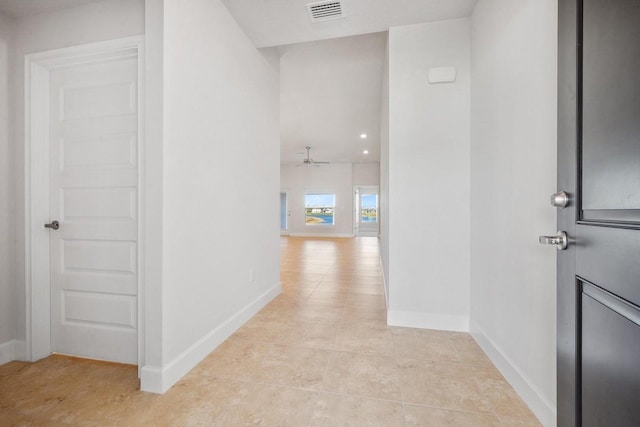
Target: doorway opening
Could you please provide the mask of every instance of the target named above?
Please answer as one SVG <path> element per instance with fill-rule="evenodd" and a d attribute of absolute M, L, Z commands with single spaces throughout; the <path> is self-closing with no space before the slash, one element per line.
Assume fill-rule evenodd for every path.
<path fill-rule="evenodd" d="M 355 205 L 354 220 L 354 234 L 357 236 L 364 236 L 377 237 L 379 233 L 379 186 L 356 186 L 354 192 L 355 196 L 354 207 Z"/>
<path fill-rule="evenodd" d="M 280 235 L 289 235 L 289 218 L 291 215 L 290 208 L 289 210 L 288 191 L 281 191 L 280 194 Z"/>

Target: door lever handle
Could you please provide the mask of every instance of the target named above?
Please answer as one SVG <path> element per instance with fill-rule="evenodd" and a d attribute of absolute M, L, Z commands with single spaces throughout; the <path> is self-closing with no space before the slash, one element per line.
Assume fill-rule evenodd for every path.
<path fill-rule="evenodd" d="M 549 245 L 555 245 L 558 250 L 565 250 L 568 246 L 568 237 L 565 231 L 559 231 L 556 235 L 552 236 L 539 236 L 539 243 Z"/>
<path fill-rule="evenodd" d="M 52 221 L 52 222 L 48 224 L 44 224 L 45 229 L 46 228 L 49 228 L 54 230 L 58 230 L 60 226 L 59 222 L 57 221 Z"/>

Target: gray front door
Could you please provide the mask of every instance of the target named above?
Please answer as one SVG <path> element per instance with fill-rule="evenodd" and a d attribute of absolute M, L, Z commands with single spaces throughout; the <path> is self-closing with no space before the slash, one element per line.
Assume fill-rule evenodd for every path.
<path fill-rule="evenodd" d="M 569 235 L 569 248 L 558 252 L 557 330 L 558 426 L 640 426 L 640 0 L 559 0 L 558 186 L 569 194 L 570 202 L 566 208 L 558 208 L 558 227 Z"/>

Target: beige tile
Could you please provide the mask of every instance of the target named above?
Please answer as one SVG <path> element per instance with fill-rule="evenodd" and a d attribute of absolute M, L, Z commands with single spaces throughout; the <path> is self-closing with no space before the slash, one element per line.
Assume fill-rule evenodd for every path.
<path fill-rule="evenodd" d="M 384 288 L 382 284 L 373 284 L 375 285 L 368 284 L 364 284 L 357 282 L 351 284 L 349 289 L 350 293 L 355 294 L 380 295 L 384 297 Z"/>
<path fill-rule="evenodd" d="M 542 427 L 542 425 L 534 416 L 533 418 L 521 419 L 506 417 L 500 417 L 501 422 L 503 427 Z"/>
<path fill-rule="evenodd" d="M 149 403 L 141 410 L 134 414 L 130 414 L 122 425 L 185 426 L 206 426 L 215 425 L 214 420 L 225 410 L 233 396 L 237 394 L 242 387 L 242 383 L 222 379 L 193 375 L 189 375 L 174 386 L 163 395 L 154 395 Z"/>
<path fill-rule="evenodd" d="M 488 398 L 494 413 L 501 417 L 509 417 L 526 420 L 531 419 L 535 420 L 535 416 L 516 393 L 506 380 L 494 366 L 490 365 L 468 365 L 469 375 L 475 380 L 484 396 Z"/>
<path fill-rule="evenodd" d="M 501 424 L 498 418 L 493 415 L 489 414 L 455 411 L 419 406 L 405 404 L 406 424 L 407 427 L 500 427 Z"/>
<path fill-rule="evenodd" d="M 303 305 L 290 305 L 292 306 L 280 307 L 282 308 L 275 307 L 271 307 L 267 306 L 254 316 L 253 319 L 261 321 L 272 321 L 287 322 L 296 317 L 302 306 Z"/>
<path fill-rule="evenodd" d="M 251 426 L 255 425 L 272 426 L 290 426 L 295 427 L 308 425 L 318 398 L 317 393 L 301 390 L 267 385 L 246 383 L 238 386 L 234 393 L 230 394 L 225 401 L 225 406 L 220 414 L 211 425 L 224 427 L 231 426 Z"/>
<path fill-rule="evenodd" d="M 335 343 L 336 349 L 361 353 L 368 353 L 390 355 L 394 355 L 393 338 L 391 330 L 385 325 L 378 322 L 369 322 L 364 321 L 360 322 L 342 322 L 337 334 Z"/>
<path fill-rule="evenodd" d="M 238 339 L 233 339 L 228 341 L 210 355 L 194 370 L 207 376 L 248 381 L 257 381 L 272 384 L 311 389 L 316 389 L 320 387 L 329 358 L 329 352 L 324 350 L 284 345 L 256 343 Z"/>
<path fill-rule="evenodd" d="M 411 334 L 398 335 L 394 337 L 394 344 L 397 356 L 418 359 L 435 361 L 442 360 L 473 364 L 481 364 L 490 365 L 491 363 L 484 353 L 469 334 L 465 333 L 433 330 L 422 330 L 414 329 Z"/>
<path fill-rule="evenodd" d="M 192 370 L 192 373 L 209 377 L 216 377 L 248 380 L 252 379 L 259 368 L 263 356 L 270 344 L 243 339 L 237 336 L 232 336 L 211 353 Z"/>
<path fill-rule="evenodd" d="M 25 426 L 33 427 L 48 426 L 52 424 L 51 421 L 44 419 L 39 419 L 32 416 L 25 415 L 18 412 L 14 412 L 13 410 L 4 410 L 0 412 L 1 425 L 4 427 L 27 427 Z"/>
<path fill-rule="evenodd" d="M 356 271 L 351 281 L 352 285 L 373 286 L 383 286 L 383 280 L 382 276 L 366 276 L 362 275 Z"/>
<path fill-rule="evenodd" d="M 399 376 L 404 402 L 433 407 L 475 412 L 491 412 L 492 408 L 488 399 L 484 394 L 474 377 L 464 364 L 441 361 L 437 362 L 409 359 L 399 361 Z"/>
<path fill-rule="evenodd" d="M 323 391 L 334 392 L 358 396 L 399 401 L 401 400 L 400 386 L 397 374 L 397 368 L 394 358 L 380 355 L 370 355 L 342 352 L 334 352 L 331 357 L 321 389 Z"/>
<path fill-rule="evenodd" d="M 313 304 L 305 304 L 296 314 L 294 318 L 290 318 L 290 320 L 297 321 L 295 320 L 310 322 L 316 322 L 334 324 L 339 323 L 342 318 L 343 312 L 344 311 L 343 307 L 330 304 L 324 304 L 317 303 Z"/>
<path fill-rule="evenodd" d="M 324 280 L 318 284 L 316 290 L 327 292 L 348 292 L 350 287 L 350 281 L 346 280 L 344 281 L 328 280 Z"/>
<path fill-rule="evenodd" d="M 337 329 L 335 324 L 328 323 L 295 321 L 297 322 L 290 322 L 282 331 L 282 335 L 275 338 L 275 342 L 296 346 L 324 349 L 336 349 L 335 343 L 336 339 Z"/>
<path fill-rule="evenodd" d="M 347 320 L 351 322 L 370 321 L 377 321 L 386 323 L 387 315 L 386 309 L 379 308 L 365 307 L 353 307 L 345 306 L 343 315 L 343 319 Z"/>
<path fill-rule="evenodd" d="M 346 304 L 349 294 L 347 291 L 328 291 L 321 288 L 317 288 L 309 297 L 308 302 L 312 304 L 314 303 L 325 304 L 338 304 L 343 307 Z"/>
<path fill-rule="evenodd" d="M 322 382 L 325 370 L 327 366 L 330 354 L 329 352 L 324 350 L 282 345 L 271 345 L 266 352 L 261 355 L 262 359 L 258 365 L 258 370 L 251 375 L 252 378 L 265 383 L 310 389 L 318 389 Z"/>
<path fill-rule="evenodd" d="M 361 309 L 382 310 L 386 310 L 386 303 L 385 299 L 383 295 L 374 295 L 366 294 L 350 293 L 346 301 L 346 305 L 347 309 Z"/>
<path fill-rule="evenodd" d="M 312 427 L 356 426 L 381 427 L 404 427 L 405 423 L 404 418 L 404 411 L 401 403 L 395 402 L 358 398 L 350 396 L 322 393 L 320 393 L 318 401 L 315 408 L 311 422 Z"/>
<path fill-rule="evenodd" d="M 234 337 L 256 342 L 279 342 L 279 337 L 282 336 L 288 325 L 288 323 L 283 321 L 266 319 L 258 317 L 252 319 L 234 333 Z"/>

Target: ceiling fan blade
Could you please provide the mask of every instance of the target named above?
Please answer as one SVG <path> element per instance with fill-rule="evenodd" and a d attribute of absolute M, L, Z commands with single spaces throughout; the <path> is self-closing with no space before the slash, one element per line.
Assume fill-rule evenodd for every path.
<path fill-rule="evenodd" d="M 315 161 L 312 163 L 317 164 L 330 164 L 330 162 L 326 161 Z"/>

